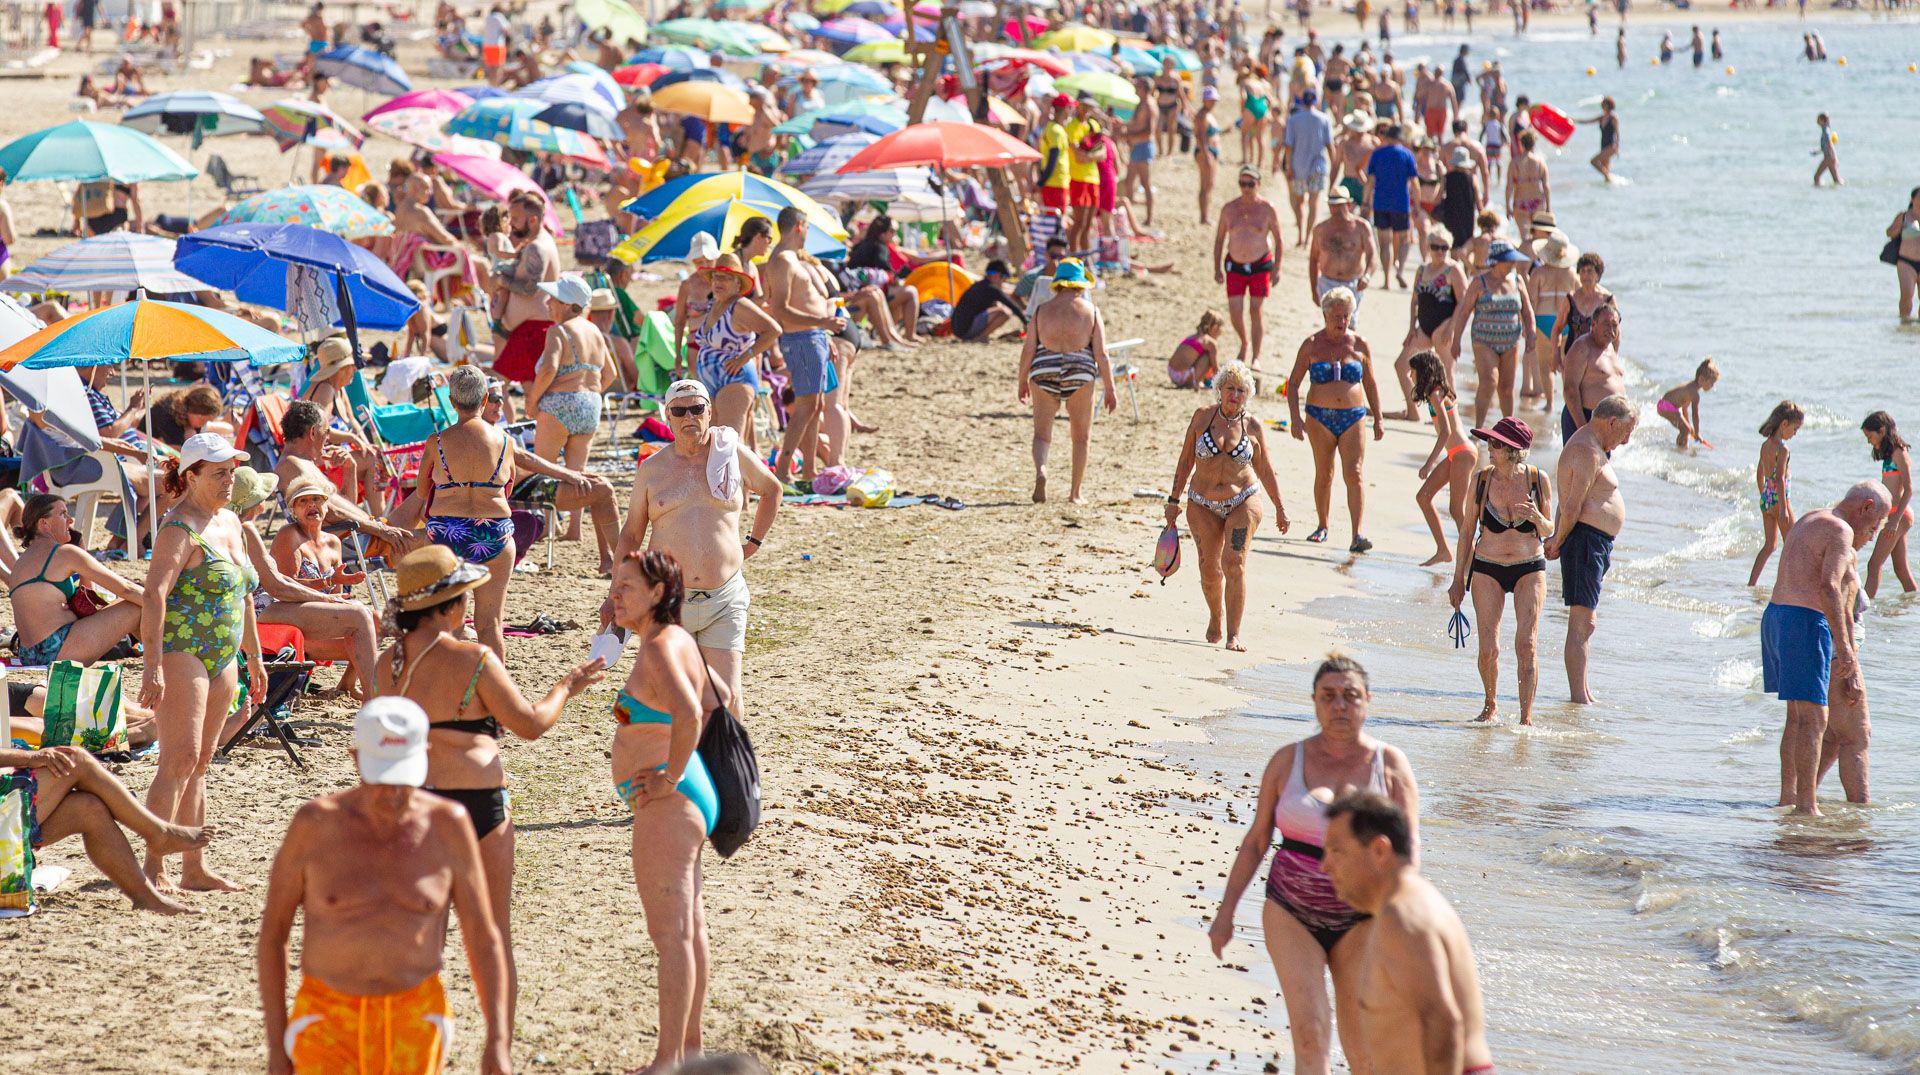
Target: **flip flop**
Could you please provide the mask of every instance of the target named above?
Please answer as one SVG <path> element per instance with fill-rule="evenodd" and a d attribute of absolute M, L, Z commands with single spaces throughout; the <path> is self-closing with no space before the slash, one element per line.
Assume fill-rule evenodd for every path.
<path fill-rule="evenodd" d="M 1357 553 L 1364 553 L 1368 551 L 1373 547 L 1373 543 L 1369 540 L 1361 536 L 1356 535 L 1350 547 L 1350 552 Z"/>
<path fill-rule="evenodd" d="M 1305 540 L 1309 542 L 1318 543 L 1324 543 L 1328 537 L 1328 533 L 1325 527 L 1321 527 L 1312 532 Z"/>

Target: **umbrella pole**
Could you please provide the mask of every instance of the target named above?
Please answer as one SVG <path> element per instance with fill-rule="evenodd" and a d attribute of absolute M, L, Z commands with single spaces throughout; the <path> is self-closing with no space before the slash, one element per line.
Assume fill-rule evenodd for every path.
<path fill-rule="evenodd" d="M 151 380 L 151 366 L 142 360 L 146 394 L 148 402 L 143 411 L 149 457 L 149 544 L 157 537 L 159 523 L 158 502 L 161 483 L 158 457 L 154 450 L 156 443 L 152 429 Z M 151 545 L 143 554 L 135 523 L 133 542 L 133 554 L 143 559 L 151 558 Z"/>

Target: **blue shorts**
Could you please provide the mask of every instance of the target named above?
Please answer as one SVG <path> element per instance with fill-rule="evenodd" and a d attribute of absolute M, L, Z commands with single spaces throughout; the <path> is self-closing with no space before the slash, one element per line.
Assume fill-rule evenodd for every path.
<path fill-rule="evenodd" d="M 1566 606 L 1596 609 L 1600 598 L 1602 580 L 1609 569 L 1614 537 L 1586 523 L 1575 523 L 1562 542 L 1559 556 L 1563 586 L 1563 598 Z"/>
<path fill-rule="evenodd" d="M 1761 629 L 1763 676 L 1763 689 L 1785 701 L 1799 701 L 1827 705 L 1830 669 L 1832 660 L 1832 638 L 1828 621 L 1823 613 L 1806 607 L 1769 603 L 1764 611 Z"/>
<path fill-rule="evenodd" d="M 1377 231 L 1400 232 L 1410 230 L 1410 211 L 1402 211 L 1398 212 L 1382 209 L 1376 206 L 1373 210 L 1373 223 Z"/>
<path fill-rule="evenodd" d="M 792 390 L 796 397 L 828 393 L 838 387 L 838 380 L 832 361 L 830 342 L 831 338 L 824 329 L 812 329 L 780 335 L 779 344 L 786 365 Z"/>
<path fill-rule="evenodd" d="M 1131 163 L 1151 163 L 1155 158 L 1155 146 L 1153 140 L 1149 139 L 1135 144 L 1131 148 L 1129 159 Z"/>
<path fill-rule="evenodd" d="M 307 50 L 310 55 L 317 55 L 328 50 L 327 42 L 309 39 Z"/>

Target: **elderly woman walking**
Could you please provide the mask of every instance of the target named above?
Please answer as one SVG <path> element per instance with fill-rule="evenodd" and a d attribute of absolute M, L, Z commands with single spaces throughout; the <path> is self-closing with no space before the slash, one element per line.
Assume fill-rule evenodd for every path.
<path fill-rule="evenodd" d="M 1324 327 L 1303 341 L 1288 379 L 1287 390 L 1294 439 L 1305 439 L 1311 444 L 1315 462 L 1314 494 L 1317 525 L 1308 542 L 1326 542 L 1336 453 L 1343 475 L 1352 529 L 1351 553 L 1366 553 L 1373 545 L 1362 533 L 1365 494 L 1362 478 L 1366 441 L 1361 427 L 1370 416 L 1374 441 L 1384 436 L 1378 389 L 1368 344 L 1351 326 L 1358 299 L 1349 288 L 1335 286 L 1320 298 Z M 1305 412 L 1310 424 L 1301 421 L 1302 379 L 1310 382 L 1305 392 Z"/>
<path fill-rule="evenodd" d="M 1080 261 L 1070 258 L 1059 263 L 1052 285 L 1054 295 L 1036 309 L 1022 349 L 1017 371 L 1018 399 L 1033 406 L 1032 454 L 1035 468 L 1034 503 L 1047 501 L 1047 463 L 1056 413 L 1066 407 L 1072 441 L 1070 503 L 1080 503 L 1094 409 L 1094 381 L 1099 380 L 1109 414 L 1117 407 L 1117 392 L 1105 347 L 1104 328 L 1100 313 L 1085 296 L 1091 280 Z"/>

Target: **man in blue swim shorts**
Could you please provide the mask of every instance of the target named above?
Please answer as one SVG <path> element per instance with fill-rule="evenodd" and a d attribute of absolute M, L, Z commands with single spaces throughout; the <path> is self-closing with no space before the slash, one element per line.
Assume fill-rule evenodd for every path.
<path fill-rule="evenodd" d="M 1832 509 L 1816 509 L 1799 518 L 1784 541 L 1775 585 L 1761 624 L 1763 688 L 1787 703 L 1787 719 L 1781 740 L 1781 806 L 1790 806 L 1795 814 L 1819 814 L 1815 795 L 1821 746 L 1828 719 L 1829 676 L 1839 677 L 1838 689 L 1848 700 L 1858 702 L 1864 695 L 1850 605 L 1851 595 L 1857 591 L 1856 551 L 1872 541 L 1887 518 L 1892 500 L 1886 486 L 1870 481 L 1857 484 Z"/>
<path fill-rule="evenodd" d="M 1569 613 L 1564 655 L 1571 700 L 1578 705 L 1595 701 L 1588 683 L 1589 644 L 1595 628 L 1602 581 L 1609 568 L 1614 540 L 1624 525 L 1625 507 L 1620 483 L 1610 464 L 1609 453 L 1628 442 L 1636 424 L 1635 410 L 1625 396 L 1611 395 L 1595 406 L 1592 420 L 1564 444 L 1556 469 L 1561 492 L 1552 536 L 1546 541 L 1545 556 L 1560 561 L 1563 597 Z"/>
<path fill-rule="evenodd" d="M 779 346 L 794 397 L 788 408 L 787 425 L 773 470 L 783 483 L 790 477 L 797 453 L 800 458 L 800 485 L 808 487 L 823 463 L 818 446 L 823 424 L 844 431 L 846 420 L 829 340 L 846 326 L 846 319 L 835 312 L 833 278 L 805 249 L 809 225 L 804 211 L 791 205 L 780 212 L 776 221 L 780 237 L 762 270 L 767 311 L 782 327 Z"/>

